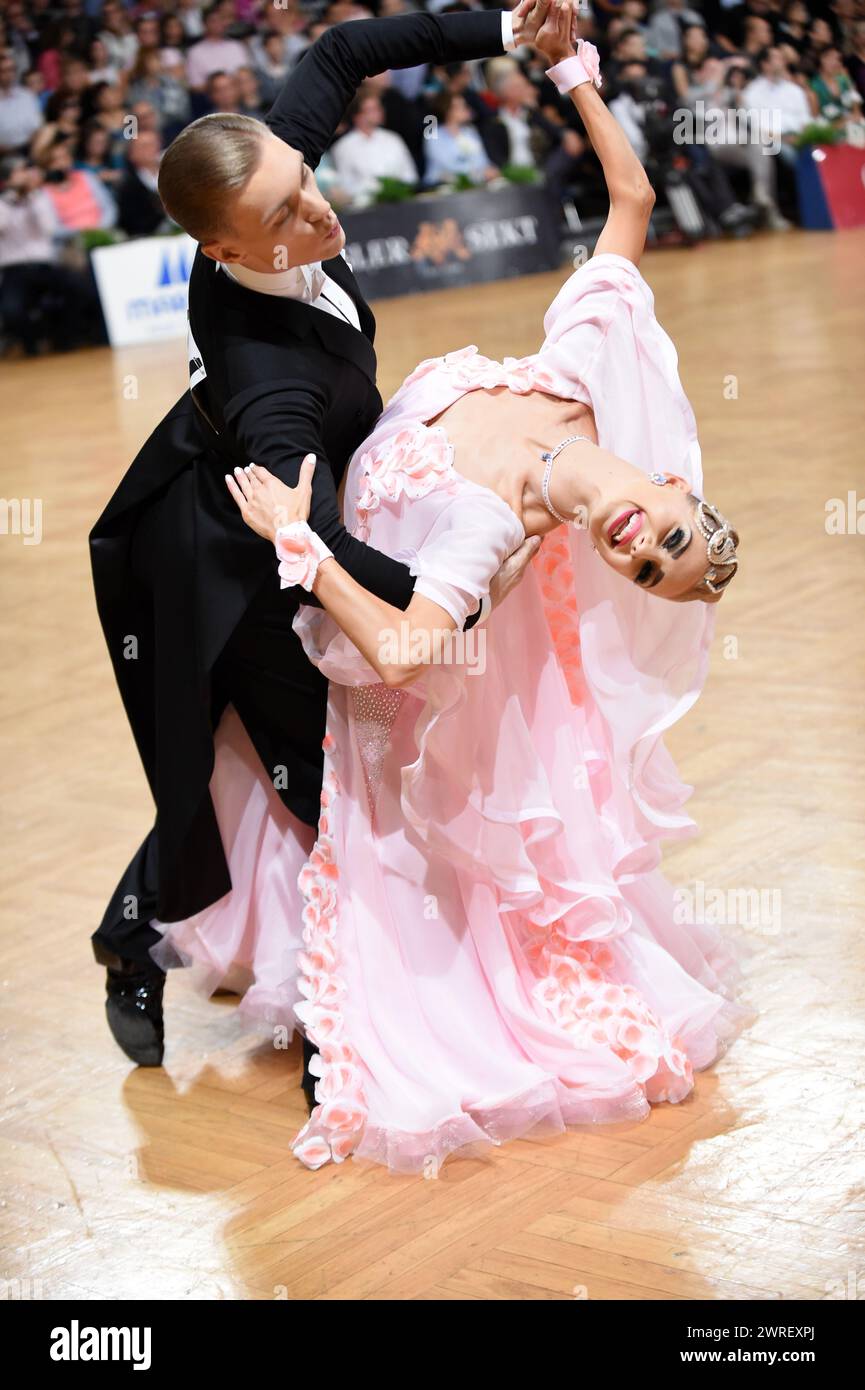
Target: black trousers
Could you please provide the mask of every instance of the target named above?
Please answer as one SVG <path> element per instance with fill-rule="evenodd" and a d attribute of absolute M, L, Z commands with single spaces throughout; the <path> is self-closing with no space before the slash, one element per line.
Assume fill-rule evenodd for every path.
<path fill-rule="evenodd" d="M 275 570 L 259 591 L 232 634 L 214 666 L 212 677 L 212 713 L 214 729 L 229 702 L 234 706 L 269 776 L 276 779 L 275 787 L 283 793 L 286 780 L 299 777 L 310 794 L 309 805 L 317 803 L 323 771 L 322 743 L 326 726 L 327 681 L 308 660 L 291 626 L 297 607 L 297 590 L 280 590 Z M 100 925 L 92 937 L 95 959 L 106 962 L 106 951 L 145 964 L 153 964 L 148 951 L 163 935 L 149 923 L 157 914 L 158 865 L 155 833 L 151 831 L 142 843 L 117 885 Z M 134 544 L 145 555 L 155 554 L 146 522 Z M 156 512 L 150 525 L 159 525 Z"/>

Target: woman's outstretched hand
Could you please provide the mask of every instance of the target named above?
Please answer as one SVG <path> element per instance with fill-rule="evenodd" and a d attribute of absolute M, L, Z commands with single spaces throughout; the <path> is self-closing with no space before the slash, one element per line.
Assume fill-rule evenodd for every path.
<path fill-rule="evenodd" d="M 576 53 L 578 14 L 578 5 L 571 0 L 552 0 L 547 10 L 542 24 L 532 42 L 534 47 L 553 66 Z"/>
<path fill-rule="evenodd" d="M 225 480 L 246 524 L 264 539 L 273 542 L 278 529 L 295 521 L 307 521 L 310 513 L 312 479 L 317 457 L 312 453 L 305 456 L 301 465 L 297 486 L 292 489 L 262 466 L 252 463 L 245 468 L 235 467 L 234 476 L 226 473 Z"/>

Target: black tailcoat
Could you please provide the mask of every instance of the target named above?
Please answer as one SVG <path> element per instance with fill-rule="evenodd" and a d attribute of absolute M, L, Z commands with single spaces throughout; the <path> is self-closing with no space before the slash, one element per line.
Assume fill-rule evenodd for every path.
<path fill-rule="evenodd" d="M 405 609 L 414 583 L 406 567 L 349 536 L 341 524 L 336 492 L 349 457 L 370 431 L 383 406 L 376 385 L 373 317 L 343 256 L 323 262 L 323 268 L 354 298 L 362 331 L 309 304 L 248 290 L 197 250 L 188 287 L 194 394 L 188 389 L 146 442 L 90 534 L 97 607 L 122 697 L 156 804 L 156 824 L 119 883 L 96 937 L 122 954 L 141 957 L 155 935 L 147 920 L 179 921 L 217 900 L 232 887 L 208 789 L 214 761 L 213 730 L 227 702 L 233 702 L 285 802 L 303 822 L 317 823 L 327 684 L 306 658 L 290 627 L 299 590 L 280 591 L 272 547 L 245 526 L 225 486 L 224 473 L 253 459 L 295 486 L 302 457 L 309 451 L 317 454 L 310 524 L 359 583 Z M 436 64 L 502 53 L 500 10 L 439 16 L 423 14 L 341 24 L 327 31 L 299 61 L 268 117 L 268 125 L 315 168 L 357 86 L 367 75 L 428 61 Z"/>

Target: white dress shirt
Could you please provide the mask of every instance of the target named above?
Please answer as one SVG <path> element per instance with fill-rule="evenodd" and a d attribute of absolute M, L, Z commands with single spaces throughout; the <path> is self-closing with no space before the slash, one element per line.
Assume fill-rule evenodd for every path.
<path fill-rule="evenodd" d="M 358 312 L 353 299 L 323 270 L 321 261 L 272 273 L 254 271 L 240 265 L 230 266 L 220 263 L 221 269 L 239 284 L 256 292 L 291 298 L 307 303 L 348 323 L 360 331 Z M 347 262 L 344 249 L 340 253 Z"/>
<path fill-rule="evenodd" d="M 799 133 L 812 118 L 805 91 L 796 83 L 786 78 L 773 79 L 762 76 L 755 79 L 745 87 L 742 99 L 743 106 L 749 109 L 762 112 L 771 125 L 771 134 L 776 137 Z M 765 118 L 761 123 L 761 130 L 766 123 Z"/>

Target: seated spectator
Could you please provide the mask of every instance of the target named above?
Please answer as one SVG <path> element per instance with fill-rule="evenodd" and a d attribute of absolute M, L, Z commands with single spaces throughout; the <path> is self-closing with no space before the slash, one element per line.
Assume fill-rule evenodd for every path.
<path fill-rule="evenodd" d="M 648 74 L 656 77 L 667 85 L 668 64 L 648 55 L 647 40 L 639 30 L 631 27 L 623 27 L 612 40 L 611 59 L 605 66 L 610 89 L 616 88 L 623 65 L 637 63 L 644 65 Z M 688 26 L 692 29 L 699 26 Z"/>
<path fill-rule="evenodd" d="M 716 40 L 727 53 L 742 53 L 746 36 L 745 29 L 748 18 L 757 17 L 764 19 L 769 27 L 767 46 L 776 42 L 775 30 L 779 0 L 744 0 L 744 3 L 728 5 L 727 0 L 722 0 L 715 22 Z"/>
<path fill-rule="evenodd" d="M 416 178 L 420 178 L 424 169 L 424 129 L 421 108 L 423 103 L 409 101 L 393 83 L 393 72 L 386 71 L 369 78 L 364 85 L 366 93 L 378 96 L 384 113 L 383 123 L 387 130 L 394 132 L 404 141 L 412 156 L 416 169 Z"/>
<path fill-rule="evenodd" d="M 543 134 L 537 140 L 535 133 L 544 123 L 538 112 L 538 93 L 515 60 L 504 58 L 488 65 L 491 92 L 498 103 L 495 118 L 484 128 L 484 141 L 492 162 L 500 168 L 510 165 L 527 168 L 538 168 L 539 157 L 544 151 Z"/>
<path fill-rule="evenodd" d="M 808 33 L 808 43 L 806 53 L 806 60 L 815 70 L 821 50 L 835 44 L 835 36 L 830 24 L 825 18 L 818 16 L 812 20 Z"/>
<path fill-rule="evenodd" d="M 30 155 L 35 162 L 39 163 L 43 154 L 48 150 L 58 138 L 68 138 L 73 148 L 77 145 L 80 135 L 82 116 L 82 107 L 77 97 L 67 97 L 59 101 L 56 92 L 46 105 L 45 119 L 33 138 L 30 147 Z"/>
<path fill-rule="evenodd" d="M 117 208 L 113 198 L 99 178 L 87 171 L 73 168 L 72 150 L 70 141 L 60 135 L 41 159 L 45 177 L 45 188 L 54 210 L 60 236 L 71 237 L 77 232 L 113 228 L 117 221 Z"/>
<path fill-rule="evenodd" d="M 223 72 L 214 72 L 208 79 L 206 86 L 206 93 L 208 104 L 208 114 L 213 112 L 238 113 L 240 109 L 239 103 L 240 97 L 238 80 L 236 75 Z"/>
<path fill-rule="evenodd" d="M 93 118 L 85 126 L 80 137 L 76 153 L 75 167 L 89 172 L 101 180 L 112 193 L 119 183 L 123 172 L 122 161 L 117 153 L 113 153 L 111 139 L 108 132 L 98 119 Z"/>
<path fill-rule="evenodd" d="M 498 103 L 495 119 L 484 124 L 481 134 L 491 162 L 507 173 L 508 166 L 536 170 L 560 205 L 564 200 L 569 186 L 586 176 L 586 141 L 576 130 L 564 124 L 557 112 L 550 108 L 549 113 L 541 110 L 539 90 L 528 79 L 517 62 L 510 58 L 497 58 L 487 68 L 492 92 Z"/>
<path fill-rule="evenodd" d="M 188 42 L 193 42 L 201 38 L 204 33 L 204 19 L 202 11 L 201 0 L 176 0 L 175 8 Z"/>
<path fill-rule="evenodd" d="M 840 128 L 861 112 L 862 98 L 843 66 L 840 51 L 835 47 L 827 47 L 819 54 L 817 71 L 811 79 L 810 85 L 817 99 L 820 118 Z"/>
<path fill-rule="evenodd" d="M 253 45 L 255 69 L 263 102 L 268 110 L 276 99 L 290 70 L 290 61 L 286 54 L 283 36 L 274 30 L 268 30 L 261 37 L 261 41 L 257 46 Z"/>
<path fill-rule="evenodd" d="M 609 109 L 615 116 L 638 157 L 649 171 L 653 186 L 667 193 L 668 199 L 674 196 L 668 190 L 684 181 L 702 210 L 706 231 L 713 236 L 724 232 L 737 237 L 750 235 L 756 215 L 737 201 L 724 170 L 705 145 L 694 142 L 682 144 L 675 143 L 672 106 L 658 97 L 658 78 L 648 74 L 645 64 L 633 62 L 624 66 L 619 75 L 619 94 L 609 102 Z"/>
<path fill-rule="evenodd" d="M 250 63 L 250 56 L 244 43 L 226 37 L 228 22 L 223 5 L 215 2 L 204 13 L 204 38 L 190 47 L 187 58 L 187 75 L 190 86 L 196 90 L 205 90 L 208 78 L 217 71 L 231 74 Z"/>
<path fill-rule="evenodd" d="M 46 32 L 45 39 L 37 60 L 37 66 L 44 80 L 46 89 L 52 92 L 60 85 L 63 60 L 75 52 L 75 31 L 73 27 L 58 20 Z"/>
<path fill-rule="evenodd" d="M 160 51 L 164 68 L 173 72 L 178 65 L 183 68 L 183 80 L 185 80 L 186 49 L 188 41 L 180 18 L 174 13 L 163 13 L 160 24 Z"/>
<path fill-rule="evenodd" d="M 160 17 L 153 11 L 141 13 L 135 20 L 133 26 L 137 44 L 137 50 L 159 48 L 161 40 Z"/>
<path fill-rule="evenodd" d="M 744 31 L 740 52 L 751 61 L 755 62 L 764 49 L 772 45 L 774 41 L 772 28 L 766 17 L 759 15 L 751 15 L 744 20 Z"/>
<path fill-rule="evenodd" d="M 787 0 L 783 13 L 783 17 L 778 26 L 778 42 L 789 44 L 801 55 L 806 51 L 808 44 L 807 34 L 810 21 L 810 15 L 804 0 Z"/>
<path fill-rule="evenodd" d="M 88 86 L 97 81 L 117 81 L 120 75 L 119 71 L 110 61 L 107 50 L 101 39 L 97 36 L 90 42 L 87 58 Z"/>
<path fill-rule="evenodd" d="M 769 46 L 759 56 L 757 64 L 758 76 L 744 89 L 743 104 L 754 112 L 764 136 L 780 142 L 779 156 L 791 166 L 796 161 L 795 138 L 812 119 L 812 110 L 803 87 L 791 79 L 779 46 Z"/>
<path fill-rule="evenodd" d="M 747 81 L 735 79 L 751 71 L 743 57 L 720 59 L 706 56 L 701 63 L 693 66 L 674 64 L 672 74 L 678 97 L 693 113 L 701 112 L 704 137 L 711 145 L 711 157 L 725 166 L 746 169 L 750 175 L 752 204 L 760 211 L 762 221 L 773 231 L 787 231 L 792 224 L 781 215 L 777 202 L 776 165 L 750 127 L 743 108 L 743 92 Z M 688 30 L 685 43 L 685 56 L 688 52 L 688 34 L 699 31 Z"/>
<path fill-rule="evenodd" d="M 105 0 L 101 14 L 102 27 L 99 33 L 99 37 L 105 48 L 109 61 L 118 73 L 123 73 L 132 67 L 138 51 L 138 42 L 124 6 L 117 0 Z"/>
<path fill-rule="evenodd" d="M 417 169 L 407 146 L 399 135 L 383 127 L 384 111 L 380 98 L 362 87 L 349 108 L 350 131 L 332 145 L 331 154 L 340 184 L 355 206 L 371 203 L 380 189 L 380 178 L 392 178 L 413 186 L 418 182 Z"/>
<path fill-rule="evenodd" d="M 313 41 L 328 25 L 317 25 L 314 36 L 310 30 L 309 17 L 294 0 L 283 0 L 282 4 L 268 8 L 265 30 L 253 36 L 249 43 L 254 68 L 258 69 L 263 66 L 266 48 L 271 62 L 278 66 L 285 65 L 288 70 L 292 67 Z M 279 43 L 271 42 L 275 37 Z"/>
<path fill-rule="evenodd" d="M 494 179 L 500 173 L 488 158 L 479 134 L 473 123 L 473 114 L 463 95 L 458 93 L 444 93 L 433 101 L 432 110 L 437 122 L 426 142 L 426 170 L 423 183 L 430 187 L 455 181 L 458 176 L 463 176 L 478 184 Z"/>
<path fill-rule="evenodd" d="M 160 135 L 159 119 L 154 106 L 145 99 L 132 103 L 130 130 L 127 139 L 137 138 L 139 134 L 145 131 Z"/>
<path fill-rule="evenodd" d="M 32 64 L 31 53 L 34 52 L 40 40 L 40 32 L 33 20 L 23 0 L 8 0 L 5 11 L 5 25 L 0 15 L 0 52 L 8 47 L 11 51 L 15 60 L 19 79 L 23 81 Z"/>
<path fill-rule="evenodd" d="M 832 12 L 834 29 L 835 29 L 834 40 L 842 52 L 848 52 L 852 44 L 858 16 L 863 15 L 861 0 L 830 0 L 830 8 Z"/>
<path fill-rule="evenodd" d="M 187 88 L 164 70 L 161 51 L 156 48 L 141 48 L 131 71 L 126 103 L 130 105 L 143 101 L 150 103 L 156 112 L 161 130 L 170 138 L 191 120 L 190 96 Z"/>
<path fill-rule="evenodd" d="M 11 50 L 6 48 L 0 55 L 0 154 L 24 150 L 43 122 L 43 113 L 38 99 L 19 82 L 16 63 Z"/>
<path fill-rule="evenodd" d="M 83 114 L 85 121 L 96 119 L 108 133 L 113 161 L 121 166 L 125 159 L 125 148 L 124 141 L 128 133 L 129 125 L 129 114 L 123 100 L 121 88 L 118 84 L 100 83 L 89 89 L 86 95 Z"/>
<path fill-rule="evenodd" d="M 264 103 L 256 74 L 251 67 L 239 68 L 235 76 L 237 91 L 238 111 L 257 119 L 263 119 L 269 106 Z"/>
<path fill-rule="evenodd" d="M 60 0 L 59 9 L 59 16 L 64 24 L 71 29 L 74 35 L 74 46 L 78 52 L 86 52 L 91 40 L 94 36 L 96 28 L 95 23 L 86 12 L 83 0 Z"/>
<path fill-rule="evenodd" d="M 651 54 L 663 60 L 668 61 L 682 57 L 682 31 L 685 26 L 696 25 L 703 26 L 705 22 L 702 15 L 695 9 L 686 7 L 685 0 L 662 0 L 648 21 L 646 36 L 646 44 Z"/>
<path fill-rule="evenodd" d="M 42 175 L 38 169 L 27 166 L 23 158 L 7 157 L 0 161 L 0 321 L 5 335 L 21 345 L 27 355 L 36 355 L 40 337 L 45 336 L 45 326 L 35 312 L 36 303 L 44 288 L 53 286 L 56 256 L 53 238 L 56 224 L 52 203 L 42 187 Z M 64 316 L 56 313 L 57 325 L 62 326 Z"/>
<path fill-rule="evenodd" d="M 169 223 L 158 193 L 158 173 L 161 154 L 161 145 L 157 133 L 145 131 L 129 143 L 126 172 L 119 186 L 117 197 L 120 227 L 131 237 L 149 236 L 168 228 Z"/>
<path fill-rule="evenodd" d="M 847 59 L 847 66 L 861 96 L 865 99 L 865 21 L 859 21 L 854 27 L 850 53 Z"/>

